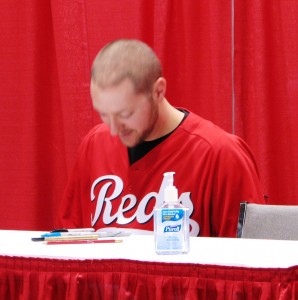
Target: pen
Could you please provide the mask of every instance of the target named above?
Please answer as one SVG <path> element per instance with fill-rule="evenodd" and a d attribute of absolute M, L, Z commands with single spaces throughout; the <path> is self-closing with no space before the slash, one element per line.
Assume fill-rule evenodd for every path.
<path fill-rule="evenodd" d="M 89 235 L 97 235 L 98 238 L 115 237 L 129 236 L 131 234 L 129 233 L 120 231 L 112 232 L 106 232 L 102 231 L 98 232 L 75 232 L 77 231 L 69 232 L 60 232 L 56 231 L 58 232 L 51 232 L 43 234 L 39 237 L 32 237 L 31 240 L 35 242 L 39 241 L 43 241 L 46 239 L 44 238 L 53 237 L 51 238 L 58 237 L 70 237 L 85 236 L 86 238 L 87 239 Z"/>
<path fill-rule="evenodd" d="M 122 243 L 122 240 L 118 239 L 117 240 L 113 239 L 108 239 L 110 240 L 74 240 L 52 241 L 46 241 L 46 244 L 49 245 L 58 245 L 75 244 L 85 244 L 102 243 Z"/>
<path fill-rule="evenodd" d="M 101 237 L 98 233 L 91 233 L 93 232 L 87 233 L 88 232 L 82 233 L 63 233 L 63 234 L 56 232 L 58 233 L 50 233 L 44 234 L 40 237 L 32 237 L 31 240 L 35 242 L 39 241 L 52 240 L 56 240 L 75 239 L 97 239 Z"/>
<path fill-rule="evenodd" d="M 99 238 L 98 234 L 91 234 L 93 233 L 86 235 L 80 235 L 62 236 L 50 236 L 44 237 L 44 241 L 56 241 L 73 240 L 95 240 Z"/>
<path fill-rule="evenodd" d="M 93 228 L 76 228 L 70 229 L 63 228 L 59 229 L 55 229 L 51 231 L 51 233 L 60 232 L 93 232 L 96 230 Z"/>
<path fill-rule="evenodd" d="M 101 235 L 100 233 L 83 231 L 84 232 L 78 232 L 74 231 L 72 232 L 54 232 L 42 234 L 41 237 L 52 237 L 69 236 L 81 236 L 92 235 L 96 235 L 100 236 Z"/>

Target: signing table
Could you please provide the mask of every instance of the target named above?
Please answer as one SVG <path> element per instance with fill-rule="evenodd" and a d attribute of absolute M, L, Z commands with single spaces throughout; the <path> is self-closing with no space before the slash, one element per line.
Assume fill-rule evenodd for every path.
<path fill-rule="evenodd" d="M 0 299 L 111 299 L 247 299 L 298 299 L 298 242 L 291 241 L 258 240 L 218 238 L 190 238 L 190 253 L 182 255 L 157 255 L 154 251 L 154 238 L 150 235 L 133 235 L 121 238 L 123 243 L 64 245 L 47 245 L 43 242 L 32 242 L 30 237 L 37 237 L 44 232 L 0 230 Z"/>

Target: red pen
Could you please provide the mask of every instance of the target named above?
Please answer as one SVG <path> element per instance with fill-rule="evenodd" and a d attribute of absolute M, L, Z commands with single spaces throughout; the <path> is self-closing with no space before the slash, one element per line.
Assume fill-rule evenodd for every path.
<path fill-rule="evenodd" d="M 122 243 L 123 240 L 119 239 L 104 239 L 102 240 L 71 240 L 51 241 L 47 241 L 46 244 L 49 245 L 58 245 L 75 244 L 85 244 L 102 243 Z"/>

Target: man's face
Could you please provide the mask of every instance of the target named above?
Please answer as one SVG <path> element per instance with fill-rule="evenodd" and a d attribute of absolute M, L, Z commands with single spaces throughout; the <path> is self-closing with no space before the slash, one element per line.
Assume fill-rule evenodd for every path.
<path fill-rule="evenodd" d="M 128 147 L 133 147 L 146 140 L 150 140 L 152 134 L 158 117 L 158 104 L 151 98 L 147 95 L 143 94 L 136 94 L 132 83 L 130 80 L 126 79 L 118 85 L 102 89 L 93 82 L 91 82 L 91 95 L 94 109 L 98 112 L 103 122 L 109 127 L 111 135 L 118 136 L 122 143 Z"/>

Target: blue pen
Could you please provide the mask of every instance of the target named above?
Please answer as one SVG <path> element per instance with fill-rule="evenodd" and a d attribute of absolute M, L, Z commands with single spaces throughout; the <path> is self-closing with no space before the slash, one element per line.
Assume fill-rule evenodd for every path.
<path fill-rule="evenodd" d="M 68 237 L 75 236 L 85 236 L 96 235 L 100 235 L 100 233 L 92 232 L 52 232 L 50 233 L 46 233 L 41 235 L 41 237 L 45 238 L 46 237 L 60 237 L 64 236 Z"/>
<path fill-rule="evenodd" d="M 72 238 L 85 237 L 87 240 L 90 236 L 90 238 L 99 237 L 103 234 L 95 232 L 94 232 L 54 232 L 50 233 L 47 233 L 43 234 L 39 237 L 34 237 L 30 239 L 33 241 L 43 241 L 47 238 L 55 238 L 70 237 L 68 238 L 74 237 Z"/>
<path fill-rule="evenodd" d="M 61 232 L 52 232 L 54 233 L 49 233 L 43 234 L 40 236 L 44 238 L 45 237 L 52 237 L 61 236 Z"/>

